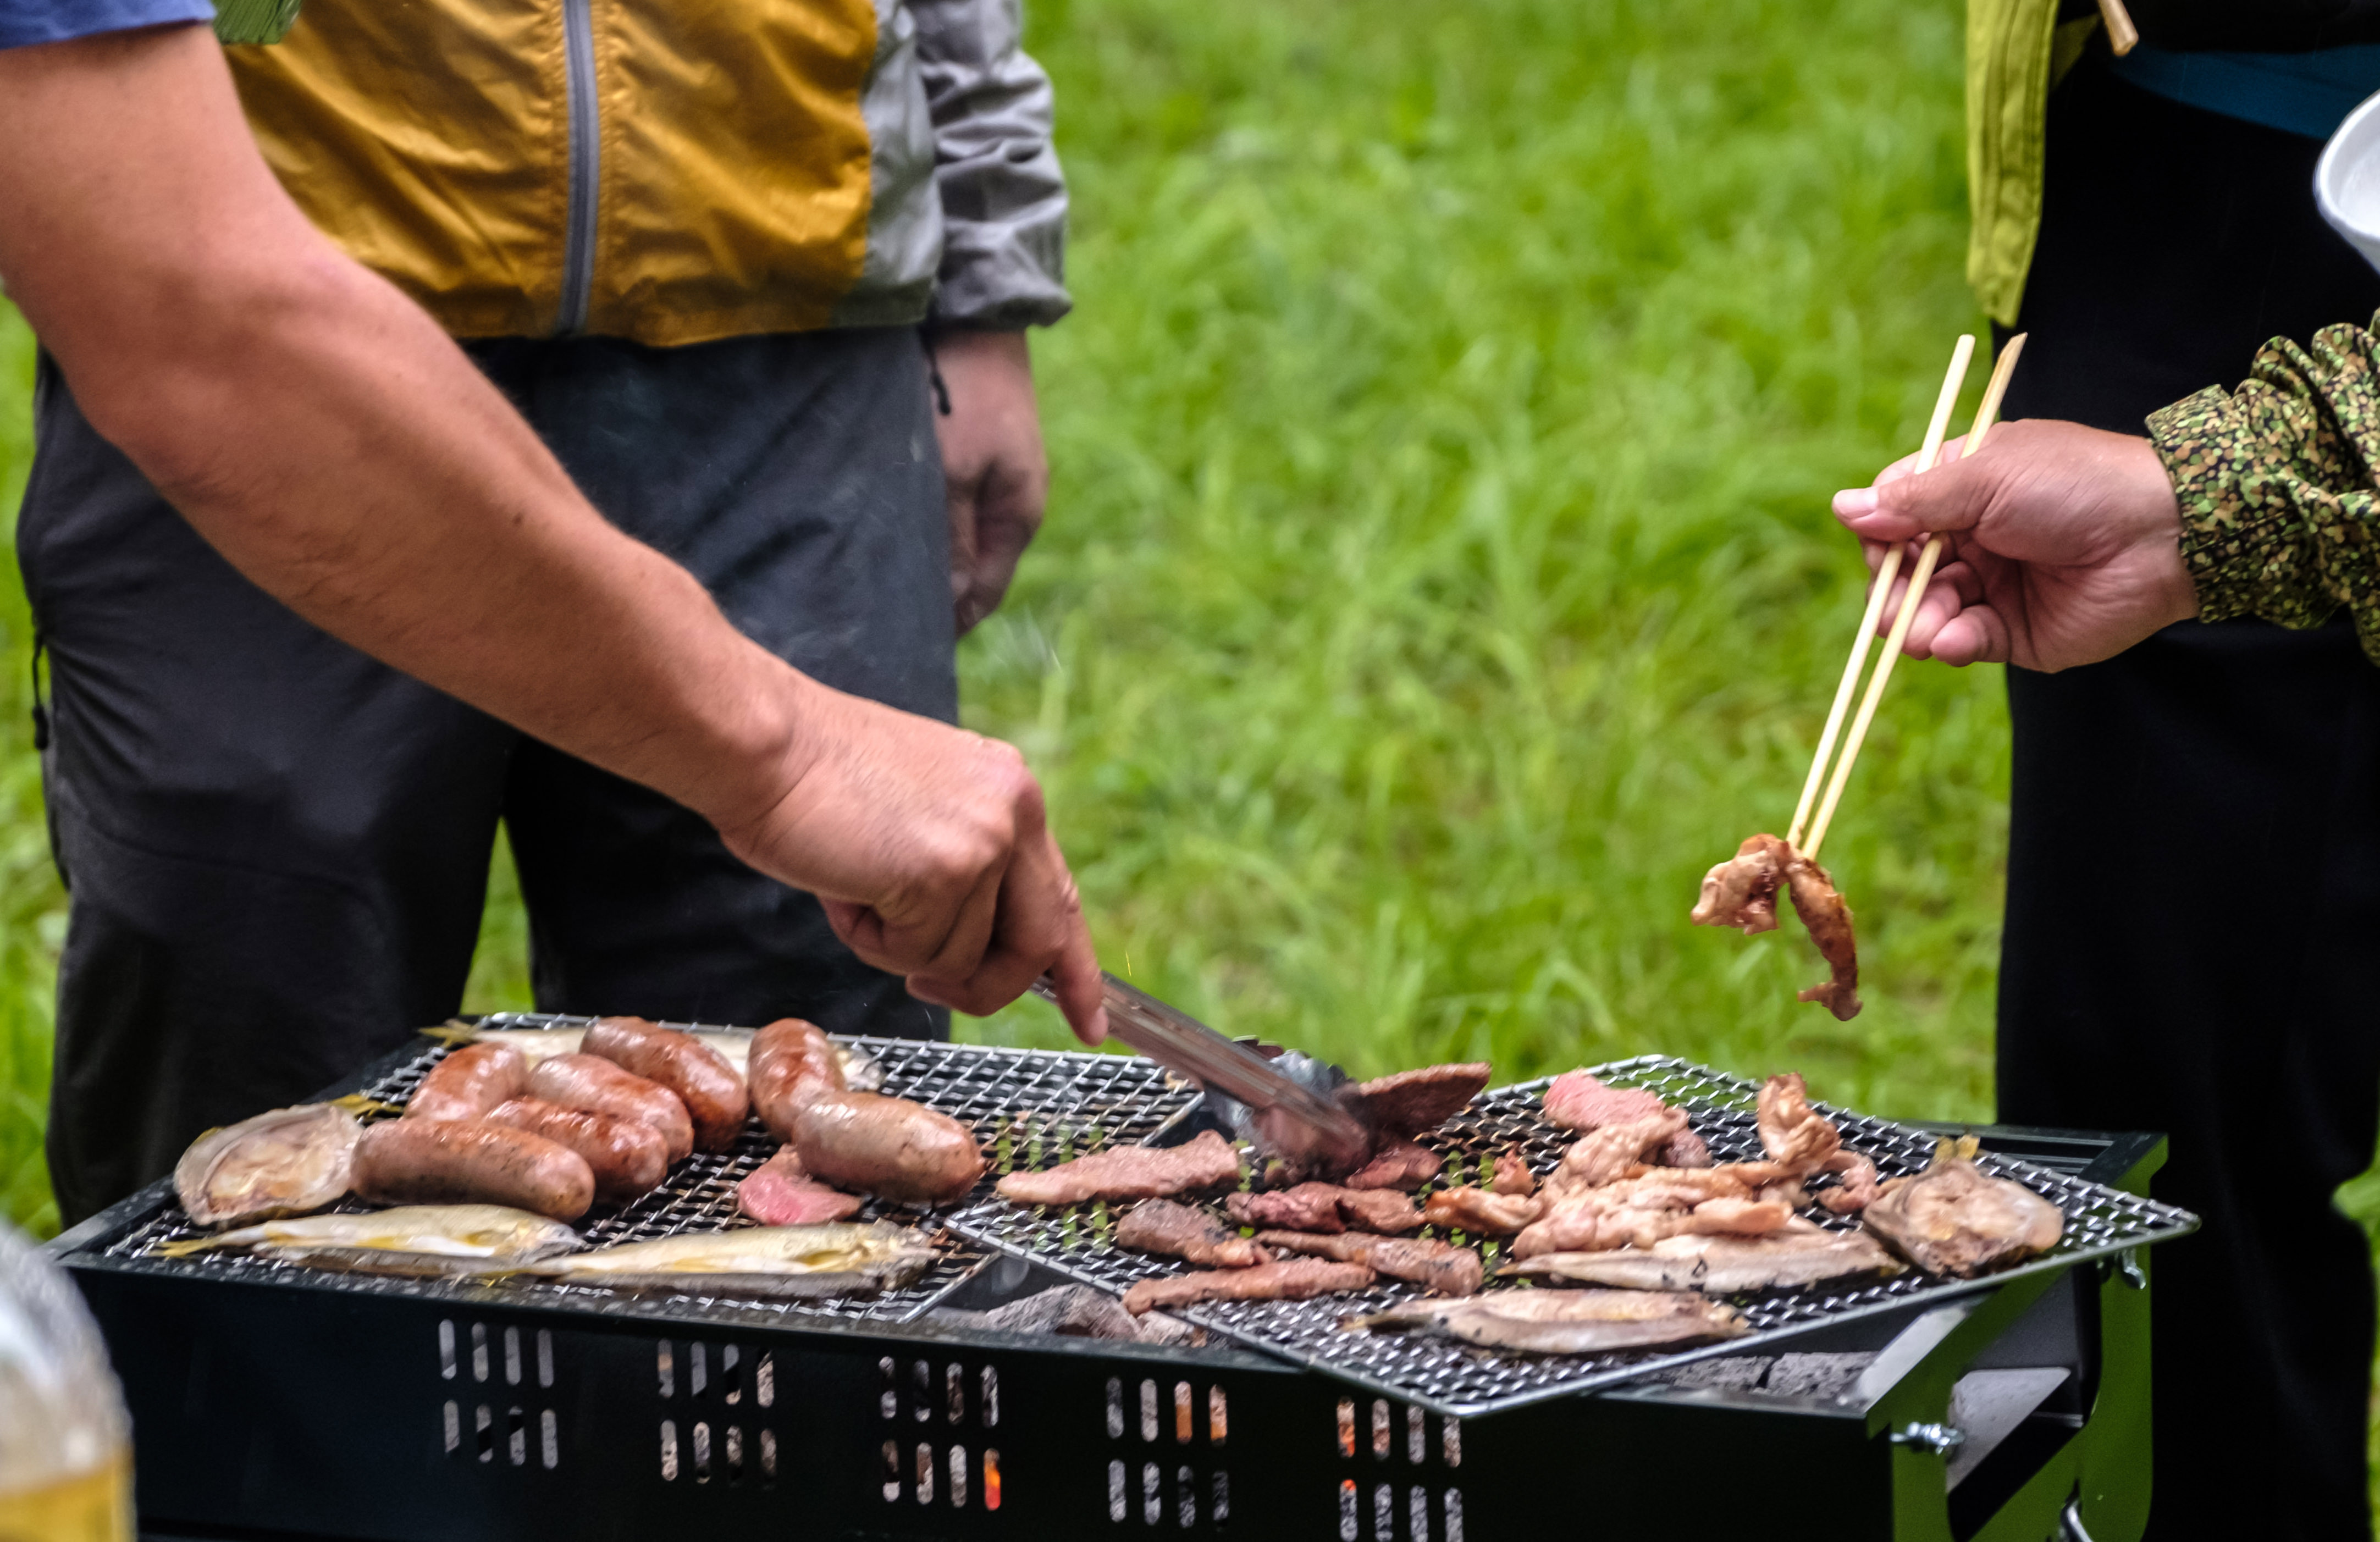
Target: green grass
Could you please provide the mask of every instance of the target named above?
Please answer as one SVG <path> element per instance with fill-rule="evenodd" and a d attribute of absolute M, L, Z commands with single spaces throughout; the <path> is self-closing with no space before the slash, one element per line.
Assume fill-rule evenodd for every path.
<path fill-rule="evenodd" d="M 1900 1117 L 1985 1117 L 2009 766 L 2002 682 L 1994 670 L 1900 672 L 1826 854 L 1862 918 L 1868 1011 L 1848 1026 L 1791 997 L 1822 971 L 1798 930 L 1748 940 L 1684 924 L 1698 873 L 1748 832 L 1785 822 L 1854 618 L 1862 570 L 1824 498 L 1913 445 L 1952 338 L 1981 322 L 1961 283 L 1961 8 L 1946 0 L 1716 0 L 1697 6 L 1609 0 L 1382 1 L 1358 7 L 1245 0 L 1036 0 L 1035 47 L 1057 79 L 1076 210 L 1070 271 L 1080 311 L 1036 345 L 1056 481 L 1049 524 L 1007 605 L 963 650 L 968 721 L 1022 744 L 1043 776 L 1108 965 L 1222 1026 L 1301 1045 L 1366 1074 L 1445 1057 L 1490 1057 L 1505 1078 L 1657 1050 L 1752 1074 L 1798 1066 L 1827 1098 Z M 45 861 L 25 715 L 27 624 L 8 582 L 0 714 L 0 1207 L 42 1223 L 37 1129 L 60 900 Z M 525 926 L 501 857 L 470 1006 L 526 1004 Z M 0 365 L 0 478 L 22 477 L 27 344 L 10 329 Z M 961 1032 L 999 1043 L 1062 1043 L 1055 1014 L 1028 1002 Z"/>

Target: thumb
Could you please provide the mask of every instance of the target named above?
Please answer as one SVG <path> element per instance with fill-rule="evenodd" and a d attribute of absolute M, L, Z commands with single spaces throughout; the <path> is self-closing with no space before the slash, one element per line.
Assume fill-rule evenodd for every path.
<path fill-rule="evenodd" d="M 1982 520 L 1997 492 L 2001 462 L 1979 453 L 1974 458 L 1958 458 L 1922 474 L 1909 476 L 1864 489 L 1844 490 L 1835 494 L 1832 507 L 1840 523 L 1864 540 L 1888 542 L 1906 540 L 1926 533 L 1972 529 Z"/>

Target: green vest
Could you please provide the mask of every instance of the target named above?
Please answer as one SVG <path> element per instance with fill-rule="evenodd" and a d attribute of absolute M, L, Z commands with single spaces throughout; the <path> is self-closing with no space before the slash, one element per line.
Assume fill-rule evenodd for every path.
<path fill-rule="evenodd" d="M 2005 326 L 2015 324 L 2041 221 L 2046 103 L 2050 89 L 2079 58 L 2099 19 L 2095 16 L 2058 26 L 2058 0 L 1968 0 L 1966 116 L 1971 219 L 1967 277 L 1986 314 Z"/>

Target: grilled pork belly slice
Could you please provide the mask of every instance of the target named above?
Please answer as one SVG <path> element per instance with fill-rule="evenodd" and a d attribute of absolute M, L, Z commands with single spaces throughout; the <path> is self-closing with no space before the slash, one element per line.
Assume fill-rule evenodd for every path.
<path fill-rule="evenodd" d="M 1586 1354 L 1740 1336 L 1751 1330 L 1732 1308 L 1696 1293 L 1614 1290 L 1504 1290 L 1453 1301 L 1418 1301 L 1342 1323 L 1343 1329 L 1377 1331 L 1418 1331 L 1486 1347 L 1545 1354 Z"/>
<path fill-rule="evenodd" d="M 1209 1129 L 1185 1144 L 1171 1147 L 1122 1147 L 1101 1151 L 1042 1171 L 1012 1172 L 1001 1178 L 996 1188 L 1002 1197 L 1026 1205 L 1066 1205 L 1098 1199 L 1115 1200 L 1162 1197 L 1236 1182 L 1241 1173 L 1239 1154 L 1220 1135 Z"/>
<path fill-rule="evenodd" d="M 1461 1296 L 1475 1293 L 1482 1282 L 1484 1268 L 1480 1255 L 1474 1249 L 1425 1240 L 1359 1233 L 1328 1235 L 1269 1230 L 1258 1234 L 1257 1241 L 1275 1249 L 1362 1264 L 1384 1275 L 1410 1281 L 1444 1294 Z"/>
<path fill-rule="evenodd" d="M 1974 1165 L 1975 1139 L 1968 1135 L 1956 1143 L 1942 1141 L 1934 1164 L 1920 1175 L 1888 1180 L 1864 1213 L 1864 1223 L 1903 1257 L 1929 1274 L 1967 1278 L 2015 1264 L 2055 1246 L 2062 1232 L 2062 1211 L 2020 1183 L 1988 1176 Z"/>
<path fill-rule="evenodd" d="M 1270 1262 L 1269 1257 L 1257 1243 L 1238 1234 L 1201 1209 L 1161 1198 L 1142 1202 L 1123 1217 L 1117 1226 L 1116 1242 L 1125 1248 L 1179 1257 L 1191 1263 L 1227 1268 L 1248 1268 Z"/>
<path fill-rule="evenodd" d="M 1219 1300 L 1302 1300 L 1323 1294 L 1365 1289 L 1376 1282 L 1375 1270 L 1361 1265 L 1309 1258 L 1273 1262 L 1248 1269 L 1191 1273 L 1176 1277 L 1141 1280 L 1127 1289 L 1123 1301 L 1126 1308 L 1136 1315 L 1157 1308 Z"/>
<path fill-rule="evenodd" d="M 1689 1209 L 1633 1206 L 1617 1198 L 1600 1203 L 1590 1196 L 1556 1205 L 1521 1232 L 1513 1244 L 1513 1256 L 1522 1259 L 1548 1253 L 1600 1251 L 1629 1246 L 1648 1247 L 1666 1238 L 1678 1235 L 1730 1233 L 1755 1235 L 1780 1231 L 1793 1216 L 1792 1208 L 1781 1201 L 1720 1197 L 1705 1200 Z"/>

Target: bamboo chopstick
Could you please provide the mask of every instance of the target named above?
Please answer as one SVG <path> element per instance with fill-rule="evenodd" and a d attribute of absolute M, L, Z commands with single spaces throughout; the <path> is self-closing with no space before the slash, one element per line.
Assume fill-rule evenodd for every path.
<path fill-rule="evenodd" d="M 1899 570 L 1903 547 L 1897 542 L 1886 554 L 1876 579 L 1786 838 L 1789 846 L 1797 846 L 1815 803 L 1874 638 L 1884 603 Z M 1916 472 L 1924 472 L 1935 465 L 1976 345 L 1973 334 L 1962 334 L 1959 339 L 1937 397 L 1916 463 Z"/>
<path fill-rule="evenodd" d="M 1845 785 L 1937 562 L 1944 542 L 1938 534 L 1929 537 L 1912 573 L 1910 583 L 1885 644 L 1884 650 L 1835 768 L 1803 855 L 1814 864 Z M 1994 424 L 2027 334 L 2013 335 L 2000 353 L 1961 453 L 1961 458 L 1978 452 Z"/>
<path fill-rule="evenodd" d="M 2102 18 L 2107 31 L 2112 51 L 2119 58 L 2127 55 L 2140 42 L 2139 34 L 2123 0 L 2097 0 Z"/>

